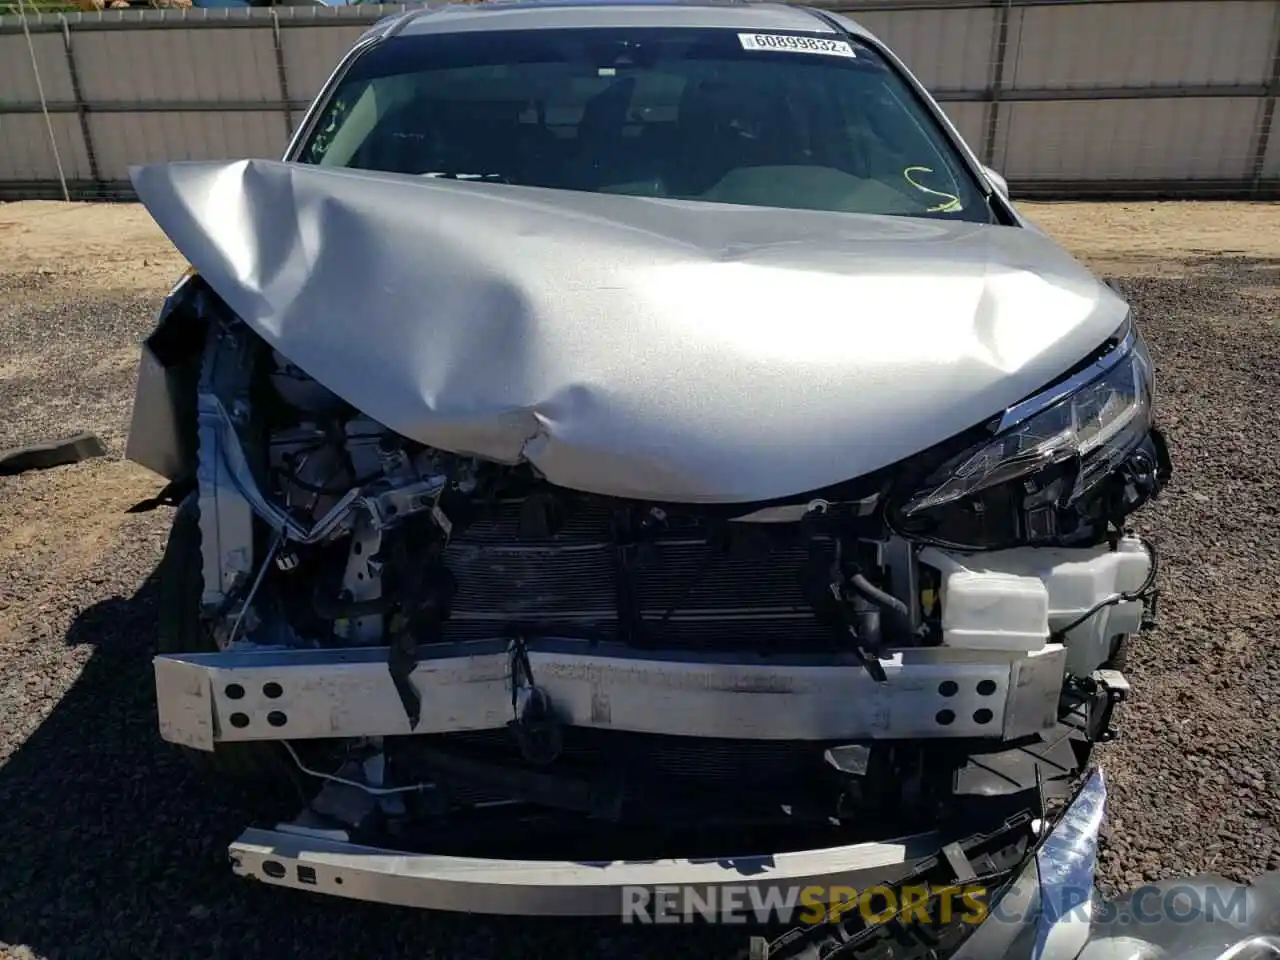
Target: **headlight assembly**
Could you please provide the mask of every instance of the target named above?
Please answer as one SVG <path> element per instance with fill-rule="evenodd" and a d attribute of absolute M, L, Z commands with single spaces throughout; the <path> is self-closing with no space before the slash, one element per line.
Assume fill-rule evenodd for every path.
<path fill-rule="evenodd" d="M 937 532 L 937 538 L 978 546 L 1050 540 L 1071 532 L 1074 522 L 1063 523 L 1062 512 L 1083 501 L 1136 454 L 1146 459 L 1157 489 L 1167 471 L 1167 457 L 1159 440 L 1152 441 L 1153 370 L 1146 346 L 1135 327 L 1128 321 L 1112 340 L 1114 347 L 1092 363 L 1049 388 L 1007 410 L 995 428 L 995 436 L 947 460 L 900 502 L 897 516 L 910 532 Z"/>

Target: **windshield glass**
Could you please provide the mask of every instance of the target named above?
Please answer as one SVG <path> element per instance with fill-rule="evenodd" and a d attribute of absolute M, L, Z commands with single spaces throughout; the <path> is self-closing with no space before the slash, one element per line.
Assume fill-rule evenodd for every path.
<path fill-rule="evenodd" d="M 459 32 L 397 37 L 373 46 L 350 66 L 321 112 L 297 159 L 312 164 L 593 192 L 774 207 L 987 221 L 991 210 L 953 146 L 901 76 L 871 48 L 832 34 L 753 34 L 721 29 L 596 29 Z"/>

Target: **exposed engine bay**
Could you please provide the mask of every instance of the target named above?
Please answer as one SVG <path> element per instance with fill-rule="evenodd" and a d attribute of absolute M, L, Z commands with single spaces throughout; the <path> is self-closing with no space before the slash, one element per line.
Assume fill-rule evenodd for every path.
<path fill-rule="evenodd" d="M 297 769 L 361 803 L 316 801 L 347 828 L 428 831 L 430 848 L 475 851 L 506 836 L 486 817 L 478 834 L 460 828 L 456 815 L 514 803 L 538 815 L 586 815 L 595 822 L 660 822 L 674 834 L 715 821 L 883 834 L 966 814 L 999 798 L 1069 786 L 1128 688 L 1114 664 L 1123 641 L 1154 612 L 1155 549 L 1123 528 L 1124 516 L 1158 492 L 1168 474 L 1168 457 L 1155 430 L 1111 459 L 1087 498 L 1065 495 L 1087 470 L 1068 460 L 1014 483 L 914 515 L 901 489 L 928 489 L 941 464 L 982 442 L 982 429 L 870 476 L 784 500 L 743 505 L 657 503 L 580 493 L 548 483 L 535 468 L 440 451 L 399 436 L 344 402 L 261 341 L 196 276 L 176 289 L 149 350 L 175 385 L 187 381 L 197 408 L 192 448 L 203 570 L 202 616 L 222 660 L 211 675 L 211 727 L 193 735 L 187 701 L 165 697 L 200 665 L 200 655 L 157 661 L 162 730 L 169 739 L 207 750 L 224 741 L 280 741 Z M 283 668 L 318 670 L 290 683 Z M 725 790 L 736 791 L 733 813 L 723 810 Z"/>
<path fill-rule="evenodd" d="M 248 830 L 229 847 L 235 871 L 266 882 L 373 901 L 478 912 L 617 916 L 621 888 L 666 883 L 879 884 L 939 858 L 959 877 L 971 868 L 945 851 L 967 836 L 1007 837 L 1057 819 L 1127 693 L 1126 642 L 1156 614 L 1157 549 L 1128 522 L 1170 479 L 1170 459 L 1154 417 L 1152 360 L 1122 298 L 1033 231 L 978 225 L 638 204 L 621 197 L 488 193 L 491 188 L 255 162 L 146 168 L 134 178 L 145 203 L 194 268 L 172 291 L 143 352 L 127 456 L 169 478 L 177 512 L 160 574 L 156 695 L 160 734 L 219 777 L 248 777 L 306 800 L 295 820 Z M 826 340 L 797 343 L 767 297 L 744 301 L 742 282 L 771 290 L 784 274 L 796 293 L 786 304 Z M 505 235 L 529 238 L 529 251 L 472 242 L 478 216 Z M 564 243 L 573 245 L 573 289 L 607 291 L 608 303 L 564 293 Z M 711 323 L 697 305 L 731 302 L 737 315 Z M 351 265 L 374 250 L 395 250 L 395 264 Z M 697 277 L 698 303 L 671 297 Z M 221 194 L 248 213 L 227 217 L 215 201 Z M 242 256 L 244 249 L 276 251 L 270 264 Z M 726 848 L 765 851 L 725 861 Z M 301 240 L 324 237 L 323 258 Z"/>

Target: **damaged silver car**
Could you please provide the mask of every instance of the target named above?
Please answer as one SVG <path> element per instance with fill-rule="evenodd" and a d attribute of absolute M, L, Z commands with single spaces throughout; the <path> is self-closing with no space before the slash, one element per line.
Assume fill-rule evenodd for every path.
<path fill-rule="evenodd" d="M 1126 302 L 1021 216 L 920 84 L 882 43 L 842 15 L 769 3 L 489 4 L 412 12 L 378 24 L 340 62 L 281 161 L 170 163 L 133 171 L 138 196 L 193 268 L 170 294 L 143 353 L 128 456 L 170 478 L 181 504 L 161 572 L 161 653 L 155 663 L 160 732 L 223 774 L 303 784 L 309 804 L 294 822 L 250 829 L 230 848 L 237 872 L 269 883 L 370 900 L 478 912 L 617 915 L 621 888 L 656 884 L 863 883 L 904 877 L 954 842 L 1026 813 L 1042 825 L 1077 788 L 1125 690 L 1124 644 L 1154 613 L 1156 552 L 1126 521 L 1168 481 L 1169 457 L 1153 418 L 1152 363 Z"/>

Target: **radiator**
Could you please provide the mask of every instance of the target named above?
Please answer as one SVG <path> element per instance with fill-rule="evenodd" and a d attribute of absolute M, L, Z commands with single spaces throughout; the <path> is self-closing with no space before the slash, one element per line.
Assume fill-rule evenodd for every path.
<path fill-rule="evenodd" d="M 505 635 L 512 628 L 611 641 L 623 640 L 666 648 L 780 649 L 832 649 L 839 632 L 817 620 L 803 590 L 806 575 L 820 577 L 831 560 L 833 544 L 827 539 L 800 540 L 795 525 L 720 524 L 689 517 L 669 518 L 667 527 L 644 542 L 622 546 L 615 543 L 610 509 L 588 503 L 569 510 L 562 527 L 550 537 L 521 538 L 519 524 L 521 500 L 495 504 L 489 515 L 472 523 L 448 545 L 443 558 L 459 584 L 443 639 L 462 640 Z"/>

